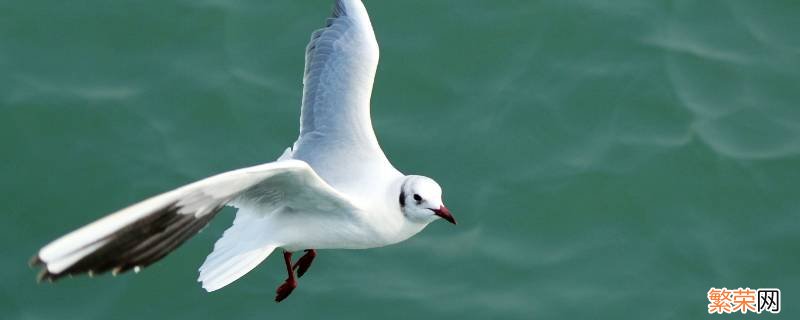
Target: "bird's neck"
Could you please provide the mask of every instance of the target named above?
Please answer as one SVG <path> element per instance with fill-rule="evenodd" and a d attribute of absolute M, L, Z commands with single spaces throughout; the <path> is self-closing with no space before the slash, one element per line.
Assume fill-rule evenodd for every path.
<path fill-rule="evenodd" d="M 389 188 L 381 192 L 382 194 L 373 194 L 373 199 L 379 201 L 369 201 L 374 205 L 367 209 L 367 224 L 374 228 L 376 234 L 380 235 L 382 245 L 389 245 L 403 241 L 418 233 L 426 227 L 430 221 L 416 221 L 405 216 L 399 202 L 399 195 L 401 190 L 401 186 L 406 177 L 401 174 L 388 183 Z"/>

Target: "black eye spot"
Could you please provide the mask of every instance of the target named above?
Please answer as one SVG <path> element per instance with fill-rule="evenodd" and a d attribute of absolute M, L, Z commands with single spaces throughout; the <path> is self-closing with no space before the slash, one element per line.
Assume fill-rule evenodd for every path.
<path fill-rule="evenodd" d="M 419 195 L 418 194 L 414 194 L 413 197 L 415 201 L 420 202 L 422 201 L 422 197 Z"/>

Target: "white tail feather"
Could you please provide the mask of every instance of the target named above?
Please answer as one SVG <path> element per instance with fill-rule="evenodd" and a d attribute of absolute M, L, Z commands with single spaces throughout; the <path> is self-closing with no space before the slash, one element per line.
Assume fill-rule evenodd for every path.
<path fill-rule="evenodd" d="M 213 264 L 207 265 L 205 262 L 200 269 L 200 276 L 198 281 L 202 282 L 202 287 L 209 292 L 214 291 L 226 286 L 231 283 L 240 278 L 253 269 L 269 256 L 276 246 L 266 246 L 266 247 L 238 254 L 225 261 L 220 264 Z"/>
<path fill-rule="evenodd" d="M 200 273 L 198 281 L 202 283 L 202 287 L 209 292 L 217 290 L 235 281 L 250 271 L 263 261 L 277 246 L 266 241 L 266 235 L 268 227 L 266 219 L 244 212 L 240 210 L 231 227 L 226 230 L 223 235 L 215 244 L 213 252 L 208 256 L 203 264 L 199 269 Z"/>

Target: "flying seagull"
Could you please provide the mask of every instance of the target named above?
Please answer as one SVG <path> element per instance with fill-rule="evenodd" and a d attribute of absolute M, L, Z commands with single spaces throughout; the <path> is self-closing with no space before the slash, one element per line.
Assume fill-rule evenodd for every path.
<path fill-rule="evenodd" d="M 200 268 L 199 282 L 210 293 L 233 282 L 257 266 L 278 248 L 282 249 L 288 278 L 277 288 L 275 301 L 280 302 L 291 293 L 316 256 L 316 249 L 361 249 L 385 246 L 407 240 L 437 218 L 456 223 L 449 210 L 443 205 L 441 187 L 433 180 L 423 176 L 405 175 L 393 167 L 380 148 L 370 120 L 370 98 L 379 55 L 379 50 L 367 12 L 360 0 L 336 0 L 333 11 L 324 28 L 314 32 L 307 47 L 299 138 L 277 161 L 218 174 L 150 198 L 109 215 L 61 237 L 40 249 L 31 264 L 43 267 L 38 279 L 53 281 L 68 275 L 112 273 L 116 274 L 139 269 L 160 260 L 202 229 L 226 205 L 238 208 L 233 225 L 226 230 Z M 304 250 L 304 255 L 292 264 L 292 253 Z"/>

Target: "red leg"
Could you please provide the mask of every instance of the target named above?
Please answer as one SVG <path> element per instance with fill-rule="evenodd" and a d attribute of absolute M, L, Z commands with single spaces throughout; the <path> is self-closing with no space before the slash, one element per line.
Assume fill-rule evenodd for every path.
<path fill-rule="evenodd" d="M 288 278 L 277 288 L 276 292 L 277 294 L 275 300 L 276 302 L 280 302 L 289 296 L 294 289 L 296 288 L 297 284 L 291 262 L 292 253 L 284 250 L 283 254 L 288 275 Z"/>
<path fill-rule="evenodd" d="M 296 262 L 293 268 L 297 270 L 297 278 L 302 277 L 308 269 L 316 256 L 316 251 L 313 249 L 309 249 L 304 251 L 307 252 Z"/>

